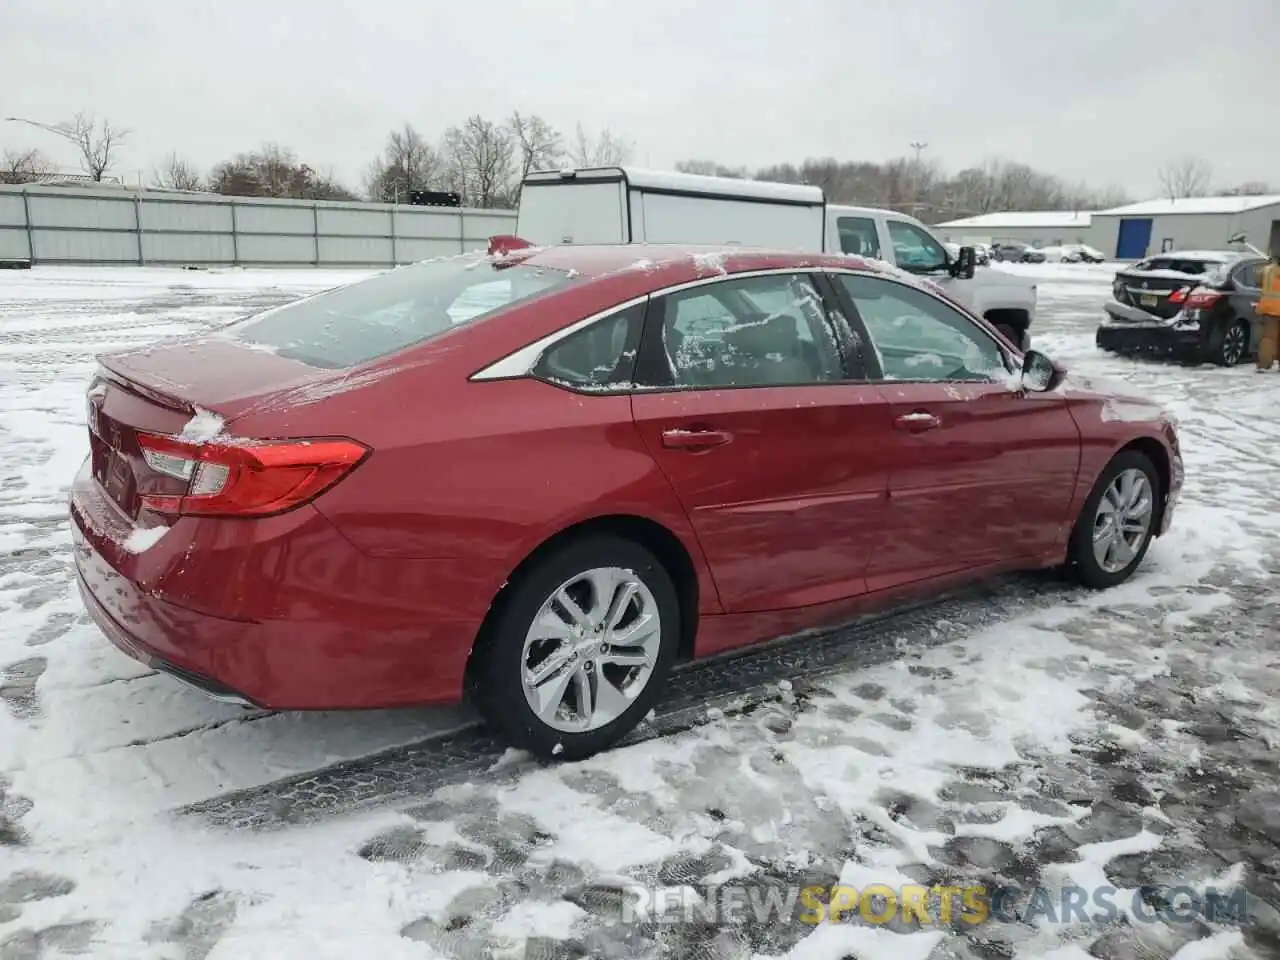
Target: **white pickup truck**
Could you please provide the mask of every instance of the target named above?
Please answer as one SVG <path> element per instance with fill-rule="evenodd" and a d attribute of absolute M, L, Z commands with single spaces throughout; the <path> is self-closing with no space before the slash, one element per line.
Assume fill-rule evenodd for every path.
<path fill-rule="evenodd" d="M 974 250 L 964 247 L 957 258 L 922 222 L 891 210 L 828 204 L 820 187 L 642 170 L 626 167 L 596 168 L 531 172 L 523 182 L 515 235 L 536 245 L 604 243 L 679 243 L 738 244 L 872 257 L 938 283 L 953 299 L 997 325 L 1015 345 L 1027 349 L 1036 305 L 1036 285 L 998 270 L 975 270 Z"/>

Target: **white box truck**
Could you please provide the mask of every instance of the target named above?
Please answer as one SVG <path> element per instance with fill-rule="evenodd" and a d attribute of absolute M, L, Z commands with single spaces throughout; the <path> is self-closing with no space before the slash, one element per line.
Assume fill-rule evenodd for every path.
<path fill-rule="evenodd" d="M 1000 327 L 1013 342 L 1026 349 L 1036 304 L 1035 284 L 992 268 L 974 272 L 972 250 L 953 258 L 939 238 L 920 221 L 892 210 L 828 204 L 821 187 L 614 167 L 531 172 L 523 181 L 515 236 L 536 245 L 655 243 L 724 244 L 870 256 L 940 284 L 952 298 Z"/>

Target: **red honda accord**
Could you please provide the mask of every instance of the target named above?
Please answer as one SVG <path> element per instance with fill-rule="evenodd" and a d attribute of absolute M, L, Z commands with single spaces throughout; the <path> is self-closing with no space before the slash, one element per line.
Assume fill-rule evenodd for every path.
<path fill-rule="evenodd" d="M 273 710 L 385 707 L 475 698 L 487 720 L 512 742 L 545 756 L 581 757 L 614 743 L 648 713 L 673 664 L 844 620 L 868 609 L 1012 569 L 1063 567 L 1094 588 L 1126 581 L 1169 522 L 1184 476 L 1173 421 L 1142 397 L 1075 381 L 1040 352 L 1022 354 L 931 284 L 852 257 L 631 245 L 510 250 L 419 263 L 261 313 L 209 334 L 104 357 L 88 393 L 89 455 L 69 498 L 80 587 L 92 617 L 123 651 L 221 698 Z"/>

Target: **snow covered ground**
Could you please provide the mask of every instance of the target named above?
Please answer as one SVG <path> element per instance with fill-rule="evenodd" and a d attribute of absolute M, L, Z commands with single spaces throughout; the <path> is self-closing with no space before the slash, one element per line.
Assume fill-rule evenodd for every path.
<path fill-rule="evenodd" d="M 1189 484 L 1171 535 L 1155 544 L 1140 575 L 1124 588 L 1093 595 L 1033 577 L 887 627 L 896 658 L 779 686 L 777 698 L 744 713 L 713 711 L 704 724 L 578 764 L 540 767 L 517 755 L 442 788 L 384 789 L 373 774 L 318 775 L 298 789 L 390 798 L 326 817 L 300 818 L 272 782 L 411 743 L 470 722 L 464 711 L 265 716 L 215 704 L 119 655 L 83 616 L 72 583 L 63 491 L 86 452 L 83 391 L 96 353 L 210 325 L 359 275 L 347 272 L 49 268 L 0 275 L 0 842 L 0 960 L 65 956 L 231 960 L 344 957 L 710 958 L 787 956 L 802 960 L 1246 958 L 1280 955 L 1280 791 L 1274 747 L 1280 738 L 1277 469 L 1280 465 L 1280 374 L 1124 362 L 1097 354 L 1092 341 L 1113 268 L 1052 264 L 992 267 L 1037 277 L 1041 288 L 1035 344 L 1078 371 L 1128 379 L 1168 403 L 1181 418 Z M 929 885 L 1113 889 L 1117 913 L 1106 921 L 1028 912 L 976 924 L 964 921 L 806 924 L 801 903 L 772 919 L 748 909 L 741 924 L 694 915 L 679 923 L 637 922 L 628 913 L 641 891 L 737 882 L 791 896 L 803 886 Z M 1159 920 L 1132 892 L 1145 886 L 1248 891 L 1248 923 Z M 180 809 L 257 787 L 275 828 L 251 830 Z"/>

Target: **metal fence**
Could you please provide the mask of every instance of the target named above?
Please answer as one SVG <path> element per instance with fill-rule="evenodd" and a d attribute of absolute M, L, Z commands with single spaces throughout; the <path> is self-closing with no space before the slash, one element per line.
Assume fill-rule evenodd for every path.
<path fill-rule="evenodd" d="M 515 211 L 348 202 L 286 200 L 102 188 L 83 189 L 42 186 L 0 186 L 0 260 L 28 260 L 34 264 L 126 265 L 389 266 L 484 248 L 489 236 L 515 232 Z"/>

